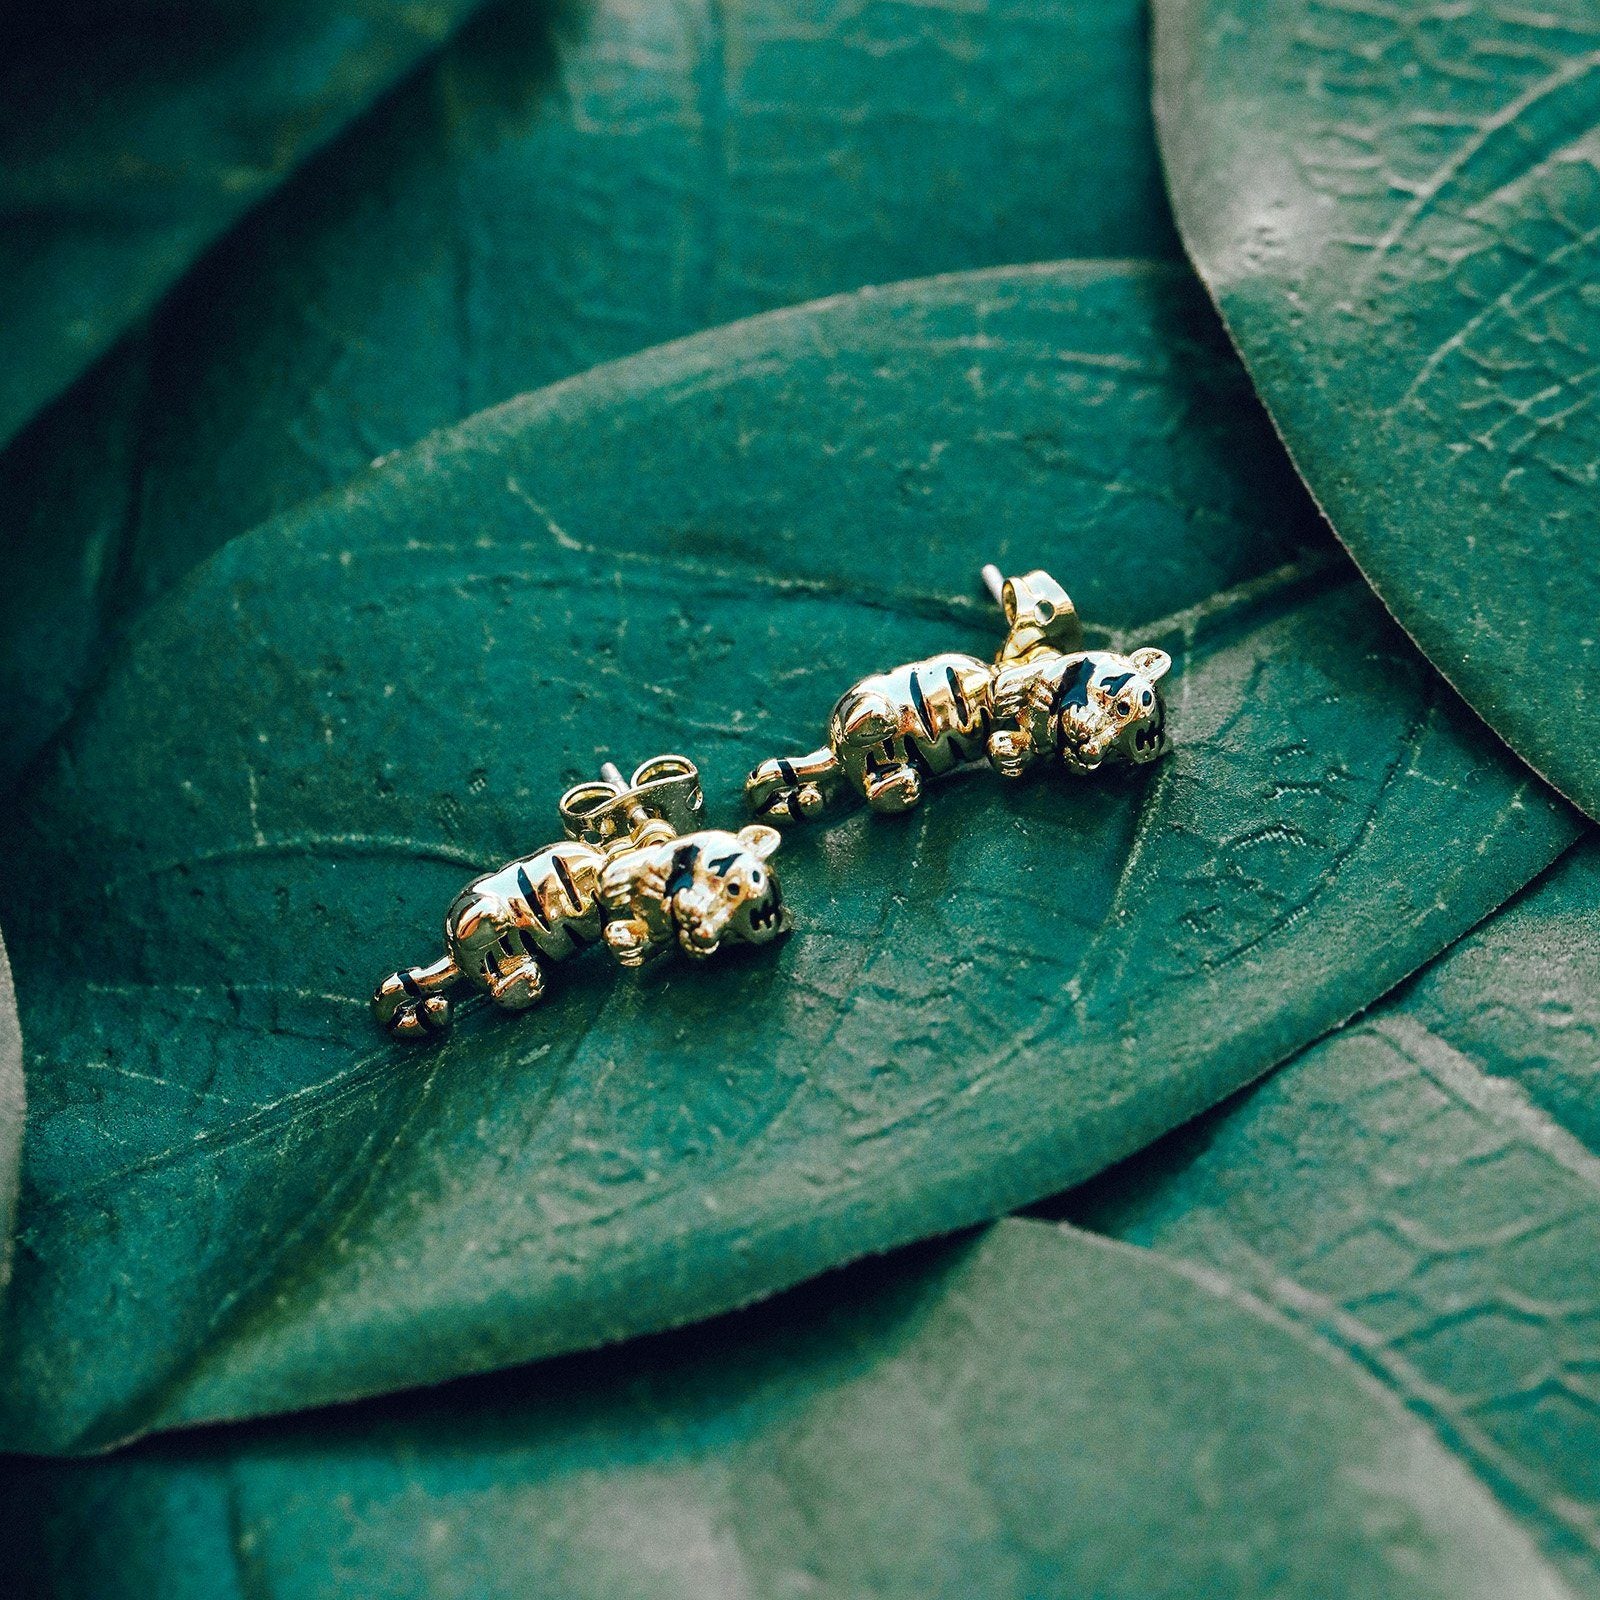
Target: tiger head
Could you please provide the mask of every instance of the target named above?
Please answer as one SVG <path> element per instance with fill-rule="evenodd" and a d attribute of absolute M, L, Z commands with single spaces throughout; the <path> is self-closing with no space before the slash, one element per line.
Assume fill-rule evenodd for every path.
<path fill-rule="evenodd" d="M 682 840 L 674 849 L 663 898 L 678 944 L 685 953 L 698 959 L 710 956 L 725 942 L 762 944 L 789 930 L 790 920 L 775 873 L 765 864 L 782 840 L 776 828 L 753 823 L 735 833 L 704 830 Z"/>
<path fill-rule="evenodd" d="M 1171 748 L 1165 729 L 1165 708 L 1158 682 L 1171 668 L 1171 656 L 1159 649 L 1145 646 L 1126 655 L 1108 652 L 1086 652 L 1062 679 L 1056 701 L 1056 743 L 1062 762 L 1070 772 L 1089 774 L 1108 763 L 1144 763 L 1156 760 Z"/>

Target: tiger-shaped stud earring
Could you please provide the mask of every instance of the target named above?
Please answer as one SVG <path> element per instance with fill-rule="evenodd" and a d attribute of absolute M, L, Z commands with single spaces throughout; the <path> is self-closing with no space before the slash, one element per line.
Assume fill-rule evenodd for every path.
<path fill-rule="evenodd" d="M 1048 573 L 1036 570 L 1008 580 L 992 564 L 983 568 L 983 580 L 1007 619 L 1008 633 L 992 664 L 964 654 L 945 653 L 863 679 L 844 694 L 830 714 L 826 745 L 808 754 L 763 761 L 746 780 L 746 801 L 758 818 L 801 820 L 819 813 L 842 786 L 882 813 L 903 812 L 920 802 L 928 780 L 983 758 L 1003 777 L 1016 778 L 1040 762 L 1054 760 L 1072 774 L 1088 775 L 1108 764 L 1153 762 L 1170 749 L 1159 682 L 1171 667 L 1170 655 L 1154 646 L 1119 652 L 1085 650 L 1081 622 L 1067 593 Z"/>
<path fill-rule="evenodd" d="M 445 913 L 443 957 L 431 964 L 397 971 L 382 981 L 371 1001 L 378 1025 L 399 1039 L 420 1040 L 446 1032 L 452 1017 L 451 990 L 468 985 L 507 1010 L 524 1010 L 543 997 L 548 968 L 590 945 L 603 942 L 622 966 L 637 967 L 675 948 L 696 959 L 708 958 L 727 943 L 765 944 L 789 930 L 790 919 L 776 874 L 767 863 L 781 841 L 775 828 L 756 823 L 734 832 L 697 828 L 704 802 L 696 767 L 686 757 L 666 755 L 645 763 L 627 780 L 608 762 L 599 780 L 570 788 L 558 803 L 566 838 L 471 882 Z"/>

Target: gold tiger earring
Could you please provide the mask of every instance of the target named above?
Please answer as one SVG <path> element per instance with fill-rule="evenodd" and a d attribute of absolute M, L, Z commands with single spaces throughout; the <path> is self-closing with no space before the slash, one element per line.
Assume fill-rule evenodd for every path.
<path fill-rule="evenodd" d="M 449 991 L 466 984 L 507 1010 L 525 1010 L 543 996 L 548 966 L 602 941 L 623 966 L 636 967 L 675 948 L 696 959 L 709 958 L 725 943 L 765 943 L 790 929 L 776 873 L 766 864 L 781 840 L 775 828 L 750 824 L 735 833 L 697 827 L 704 804 L 697 767 L 685 757 L 665 754 L 645 763 L 627 780 L 608 762 L 598 780 L 570 788 L 557 805 L 567 837 L 469 883 L 449 906 L 444 923 L 445 954 L 431 965 L 401 970 L 384 979 L 371 1000 L 377 1022 L 397 1039 L 420 1040 L 446 1031 L 452 1018 Z"/>
<path fill-rule="evenodd" d="M 1072 774 L 1089 775 L 1108 763 L 1153 761 L 1170 749 L 1159 682 L 1172 665 L 1167 652 L 1148 646 L 1127 654 L 1084 650 L 1081 622 L 1068 595 L 1048 573 L 1036 570 L 1008 580 L 992 564 L 983 569 L 984 582 L 1004 613 L 1009 631 L 992 664 L 957 653 L 941 654 L 860 680 L 838 700 L 828 721 L 826 745 L 808 754 L 763 761 L 746 780 L 746 800 L 757 817 L 802 820 L 818 813 L 841 786 L 850 788 L 878 812 L 901 812 L 919 803 L 927 782 L 963 764 L 985 758 L 1002 777 L 1016 778 L 1040 761 L 1054 760 Z"/>

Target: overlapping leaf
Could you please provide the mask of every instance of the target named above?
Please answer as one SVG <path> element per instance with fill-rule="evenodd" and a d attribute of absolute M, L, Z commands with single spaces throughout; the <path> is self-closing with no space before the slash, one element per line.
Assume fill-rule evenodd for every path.
<path fill-rule="evenodd" d="M 1087 1176 L 1244 1083 L 1378 995 L 1524 882 L 1572 836 L 1571 820 L 1477 729 L 1331 553 L 1194 291 L 1172 270 L 1051 267 L 953 277 L 767 317 L 634 359 L 485 415 L 223 551 L 155 615 L 20 797 L 3 900 L 35 1078 L 21 1257 L 7 1312 L 6 1439 L 43 1448 L 100 1443 L 158 1425 L 286 1408 L 545 1355 L 707 1315 L 864 1253 L 991 1215 Z M 897 824 L 863 815 L 789 841 L 781 860 L 801 931 L 765 957 L 620 981 L 595 960 L 560 972 L 554 999 L 528 1019 L 469 1018 L 445 1047 L 419 1056 L 374 1037 L 362 998 L 387 966 L 428 957 L 443 905 L 464 876 L 548 838 L 555 794 L 601 759 L 692 747 L 721 813 L 757 756 L 811 744 L 830 701 L 854 675 L 937 648 L 989 649 L 995 626 L 971 576 L 981 558 L 1057 569 L 1103 637 L 1168 645 L 1177 756 L 1141 777 L 1009 787 L 976 772 Z"/>
<path fill-rule="evenodd" d="M 671 7 L 597 0 L 563 8 L 495 8 L 474 24 L 428 77 L 350 137 L 247 233 L 184 309 L 157 359 L 174 407 L 152 441 L 162 482 L 139 533 L 138 563 L 155 571 L 187 563 L 197 536 L 212 541 L 345 480 L 377 456 L 516 394 L 707 327 L 846 290 L 957 270 L 1061 258 L 1177 258 L 1150 117 L 1142 0 L 1002 0 L 980 7 L 837 6 L 830 0 L 690 0 Z"/>
<path fill-rule="evenodd" d="M 102 651 L 108 629 L 229 537 L 464 415 L 610 358 L 741 316 L 876 282 L 1038 258 L 1176 255 L 1149 121 L 1142 0 L 1005 0 L 985 8 L 839 7 L 818 0 L 654 5 L 503 0 L 479 14 L 441 59 L 330 149 L 194 274 L 140 347 L 126 350 L 0 466 L 6 537 L 0 544 L 0 691 L 10 710 L 0 775 L 7 781 L 66 715 Z"/>
<path fill-rule="evenodd" d="M 1600 466 L 1600 17 L 1591 0 L 1360 3 L 1356 0 L 1155 0 L 1157 112 L 1180 227 L 1303 474 L 1384 601 L 1477 710 L 1536 768 L 1593 814 L 1600 815 L 1600 545 L 1594 534 Z"/>
<path fill-rule="evenodd" d="M 0 283 L 4 285 L 5 360 L 0 363 L 0 445 L 5 442 L 151 306 L 200 253 L 312 151 L 450 34 L 471 0 L 275 0 L 269 4 L 69 6 L 7 18 L 0 53 Z"/>
<path fill-rule="evenodd" d="M 165 1442 L 109 1462 L 26 1469 L 9 1483 L 1 1525 L 28 1578 L 56 1600 L 159 1595 L 180 1600 L 247 1593 L 270 1600 L 362 1593 L 503 1600 L 559 1594 L 566 1600 L 775 1600 L 779 1597 L 1073 1596 L 1144 1600 L 1269 1593 L 1281 1600 L 1558 1600 L 1564 1589 L 1494 1502 L 1403 1410 L 1221 1281 L 1181 1275 L 1158 1257 L 1033 1222 L 1007 1221 L 969 1243 L 829 1280 L 760 1313 L 600 1355 L 361 1409 Z"/>
<path fill-rule="evenodd" d="M 1313 1048 L 1245 1098 L 1121 1168 L 1073 1200 L 1069 1211 L 1082 1221 L 1220 1270 L 1361 1362 L 1434 1427 L 1536 1537 L 1581 1592 L 1600 1592 L 1600 1121 L 1594 1087 L 1600 1070 L 1600 847 L 1586 842 L 1545 880 L 1415 979 L 1392 1001 Z"/>

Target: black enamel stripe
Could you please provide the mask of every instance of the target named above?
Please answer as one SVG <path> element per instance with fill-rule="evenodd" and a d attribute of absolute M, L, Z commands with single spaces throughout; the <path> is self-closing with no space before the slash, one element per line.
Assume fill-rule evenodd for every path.
<path fill-rule="evenodd" d="M 672 858 L 672 869 L 665 887 L 664 895 L 669 898 L 681 889 L 692 885 L 694 865 L 699 856 L 699 846 L 689 844 L 678 847 Z"/>
<path fill-rule="evenodd" d="M 535 921 L 544 932 L 551 932 L 551 925 L 544 911 L 535 888 L 523 865 L 519 863 L 516 869 L 516 877 L 519 888 Z"/>
<path fill-rule="evenodd" d="M 1088 703 L 1088 688 L 1094 674 L 1094 663 L 1086 656 L 1076 664 L 1071 673 L 1062 679 L 1057 698 L 1057 707 L 1085 707 Z"/>
<path fill-rule="evenodd" d="M 930 712 L 925 700 L 920 681 L 920 674 L 913 669 L 910 675 L 910 692 L 915 710 L 929 739 L 933 740 L 937 739 L 937 731 Z"/>
<path fill-rule="evenodd" d="M 562 855 L 556 854 L 551 858 L 557 876 L 575 912 L 583 910 L 584 901 L 565 861 Z"/>
<path fill-rule="evenodd" d="M 784 758 L 776 758 L 776 765 L 785 784 L 791 787 L 797 787 L 800 781 L 794 767 L 790 761 Z"/>
<path fill-rule="evenodd" d="M 410 997 L 420 1000 L 425 998 L 425 992 L 417 982 L 409 971 L 400 971 L 397 976 L 404 990 Z"/>
<path fill-rule="evenodd" d="M 737 853 L 733 853 L 709 862 L 709 870 L 724 875 L 732 865 L 736 864 L 739 858 Z"/>
<path fill-rule="evenodd" d="M 959 720 L 963 724 L 968 721 L 970 714 L 970 707 L 963 690 L 958 675 L 953 667 L 947 666 L 945 670 L 946 681 L 953 699 L 956 713 Z"/>

